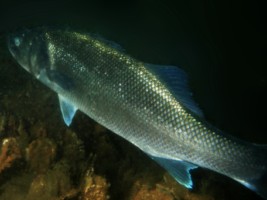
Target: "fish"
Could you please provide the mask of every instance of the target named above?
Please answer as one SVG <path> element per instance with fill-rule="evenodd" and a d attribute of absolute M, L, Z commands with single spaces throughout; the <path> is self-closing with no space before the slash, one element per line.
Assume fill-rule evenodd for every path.
<path fill-rule="evenodd" d="M 193 187 L 191 171 L 199 167 L 205 168 L 227 176 L 233 179 L 267 199 L 267 145 L 252 144 L 234 137 L 218 129 L 205 120 L 204 114 L 193 99 L 188 83 L 186 72 L 179 67 L 170 65 L 159 65 L 143 62 L 127 54 L 125 50 L 115 43 L 93 34 L 80 31 L 67 30 L 45 27 L 29 28 L 10 33 L 7 39 L 7 45 L 10 52 L 19 65 L 52 90 L 58 95 L 60 108 L 65 124 L 69 127 L 77 110 L 81 111 L 97 122 L 134 145 L 140 149 L 166 170 L 175 180 L 189 189 Z"/>

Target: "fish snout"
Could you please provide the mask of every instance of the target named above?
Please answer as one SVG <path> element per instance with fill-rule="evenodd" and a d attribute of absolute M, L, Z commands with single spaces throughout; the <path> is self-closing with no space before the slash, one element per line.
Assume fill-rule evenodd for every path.
<path fill-rule="evenodd" d="M 7 37 L 7 42 L 9 51 L 11 52 L 14 57 L 21 52 L 24 51 L 27 46 L 29 46 L 30 42 L 29 37 L 30 39 L 30 31 L 26 29 L 20 29 L 20 30 L 10 33 Z"/>
<path fill-rule="evenodd" d="M 21 43 L 21 38 L 12 33 L 13 34 L 9 34 L 7 37 L 7 45 L 9 50 L 14 57 L 16 57 L 16 56 L 19 52 L 19 47 Z"/>

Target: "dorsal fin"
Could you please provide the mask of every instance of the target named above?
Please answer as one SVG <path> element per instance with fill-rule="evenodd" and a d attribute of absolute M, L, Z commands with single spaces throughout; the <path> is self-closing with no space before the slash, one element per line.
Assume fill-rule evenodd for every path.
<path fill-rule="evenodd" d="M 122 52 L 125 52 L 125 49 L 123 48 L 117 43 L 113 41 L 105 39 L 105 38 L 98 34 L 94 34 L 90 33 L 90 37 L 91 36 L 96 39 L 108 46 Z"/>
<path fill-rule="evenodd" d="M 167 66 L 150 64 L 146 64 L 150 71 L 156 75 L 161 81 L 163 81 L 168 88 L 177 99 L 180 102 L 187 108 L 194 113 L 201 117 L 204 117 L 203 113 L 195 102 L 192 97 L 192 93 L 189 88 L 188 86 L 188 82 L 186 73 L 181 69 L 175 66 Z"/>

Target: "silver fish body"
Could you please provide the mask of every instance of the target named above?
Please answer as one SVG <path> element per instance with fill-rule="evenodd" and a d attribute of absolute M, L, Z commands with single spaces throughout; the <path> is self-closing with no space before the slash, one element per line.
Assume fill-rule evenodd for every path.
<path fill-rule="evenodd" d="M 133 58 L 117 48 L 111 43 L 92 35 L 69 31 L 57 30 L 45 28 L 39 28 L 31 30 L 24 31 L 10 35 L 8 43 L 10 51 L 19 64 L 58 94 L 61 100 L 83 112 L 96 121 L 127 140 L 158 161 L 163 158 L 161 163 L 167 170 L 172 171 L 164 162 L 184 162 L 189 164 L 188 171 L 196 166 L 201 166 L 225 175 L 234 179 L 266 198 L 267 194 L 265 181 L 267 169 L 267 150 L 266 146 L 259 146 L 250 144 L 231 137 L 218 130 L 205 121 L 196 107 L 186 89 L 184 72 L 173 66 L 158 66 L 144 63 Z M 191 187 L 190 181 L 183 185 Z M 164 77 L 169 77 L 170 84 Z"/>

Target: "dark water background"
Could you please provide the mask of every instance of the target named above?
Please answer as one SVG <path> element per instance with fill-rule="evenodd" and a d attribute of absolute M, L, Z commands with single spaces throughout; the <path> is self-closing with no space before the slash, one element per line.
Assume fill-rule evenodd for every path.
<path fill-rule="evenodd" d="M 131 1 L 88 1 L 84 3 L 77 1 L 7 1 L 1 0 L 0 9 L 0 32 L 6 32 L 21 27 L 27 27 L 47 25 L 51 26 L 67 27 L 97 33 L 108 39 L 115 41 L 125 48 L 130 55 L 146 62 L 160 64 L 168 64 L 180 66 L 187 71 L 195 98 L 204 112 L 208 120 L 218 127 L 242 138 L 257 142 L 267 142 L 266 120 L 267 112 L 266 98 L 267 84 L 267 70 L 266 51 L 267 39 L 264 1 L 260 0 L 242 1 L 196 1 L 192 0 L 184 1 L 157 0 Z"/>
<path fill-rule="evenodd" d="M 76 1 L 53 1 L 49 0 L 43 1 L 9 1 L 0 0 L 0 31 L 2 35 L 21 27 L 49 26 L 64 27 L 96 33 L 108 39 L 116 42 L 126 49 L 127 53 L 138 59 L 149 63 L 181 66 L 188 74 L 192 90 L 195 98 L 204 112 L 207 120 L 219 128 L 237 137 L 256 143 L 267 143 L 267 100 L 266 96 L 267 86 L 267 72 L 266 49 L 267 43 L 266 20 L 266 11 L 263 0 L 249 1 L 213 1 L 209 0 L 201 1 L 194 0 L 182 1 L 161 0 L 127 1 L 88 1 L 84 3 Z"/>

